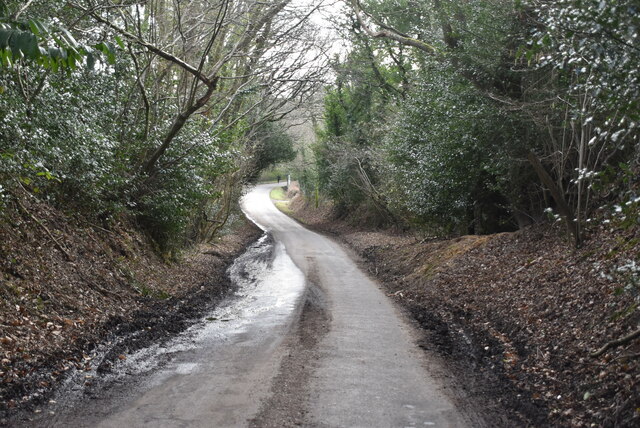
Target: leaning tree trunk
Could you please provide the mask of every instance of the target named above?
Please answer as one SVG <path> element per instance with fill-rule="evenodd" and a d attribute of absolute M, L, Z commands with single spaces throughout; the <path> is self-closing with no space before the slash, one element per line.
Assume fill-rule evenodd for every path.
<path fill-rule="evenodd" d="M 175 137 L 185 124 L 189 117 L 206 104 L 212 95 L 216 88 L 217 79 L 210 84 L 208 86 L 206 93 L 194 103 L 189 106 L 176 117 L 169 131 L 165 137 L 161 145 L 155 150 L 151 156 L 143 166 L 143 172 L 147 175 L 151 175 L 155 168 L 158 161 L 164 154 Z"/>

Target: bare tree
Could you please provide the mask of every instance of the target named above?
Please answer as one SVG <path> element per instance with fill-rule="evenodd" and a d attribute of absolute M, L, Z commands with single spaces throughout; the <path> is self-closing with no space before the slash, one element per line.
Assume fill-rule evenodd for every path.
<path fill-rule="evenodd" d="M 131 5 L 122 6 L 113 2 L 99 2 L 87 1 L 76 6 L 115 33 L 142 47 L 152 54 L 169 62 L 171 67 L 164 69 L 160 76 L 173 82 L 179 109 L 161 142 L 142 164 L 142 172 L 151 177 L 160 160 L 190 117 L 207 105 L 218 88 L 220 78 L 237 78 L 236 83 L 219 90 L 218 104 L 222 98 L 233 99 L 241 93 L 249 79 L 237 75 L 238 70 L 245 75 L 257 72 L 251 69 L 266 51 L 265 46 L 274 19 L 291 1 L 285 0 L 269 4 L 257 1 L 238 1 L 224 0 L 214 1 L 169 2 L 160 0 L 145 6 L 150 8 L 141 18 L 140 5 L 136 5 L 133 14 Z M 163 4 L 163 14 L 159 15 L 153 5 Z M 152 43 L 147 38 L 156 39 Z"/>

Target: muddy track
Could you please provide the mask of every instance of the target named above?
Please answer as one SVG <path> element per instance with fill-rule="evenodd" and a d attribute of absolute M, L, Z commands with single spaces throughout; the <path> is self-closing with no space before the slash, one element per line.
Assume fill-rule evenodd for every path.
<path fill-rule="evenodd" d="M 484 426 L 475 410 L 452 405 L 451 396 L 456 392 L 449 389 L 444 376 L 436 375 L 438 363 L 423 353 L 417 345 L 415 329 L 381 290 L 376 282 L 354 263 L 354 256 L 334 241 L 306 229 L 265 203 L 270 187 L 262 186 L 251 193 L 245 203 L 253 208 L 249 213 L 259 223 L 272 230 L 276 240 L 283 242 L 296 265 L 324 291 L 330 316 L 329 329 L 317 342 L 314 359 L 307 375 L 307 405 L 301 407 L 303 411 L 294 421 L 304 426 L 323 427 L 352 426 L 411 426 L 426 425 L 455 426 Z"/>
<path fill-rule="evenodd" d="M 469 414 L 482 415 L 480 419 L 473 420 L 476 426 L 501 427 L 526 426 L 549 426 L 548 409 L 531 398 L 529 392 L 518 389 L 505 371 L 502 360 L 504 353 L 503 345 L 484 331 L 478 331 L 466 320 L 468 315 L 455 313 L 450 311 L 443 315 L 443 309 L 437 301 L 430 304 L 420 304 L 402 299 L 396 299 L 396 303 L 415 324 L 419 332 L 418 343 L 429 359 L 436 359 L 441 369 L 434 368 L 434 372 L 451 392 L 450 396 L 459 408 L 475 409 Z M 385 269 L 379 269 L 378 264 L 383 261 L 378 259 L 371 247 L 362 252 L 344 239 L 344 232 L 336 232 L 330 223 L 309 224 L 305 222 L 304 226 L 330 237 L 349 248 L 353 259 L 357 261 L 360 268 L 378 281 L 391 293 L 397 290 L 398 275 Z"/>
<path fill-rule="evenodd" d="M 227 282 L 223 292 L 207 292 L 206 286 L 187 298 L 166 303 L 138 315 L 135 322 L 119 324 L 119 336 L 93 360 L 94 370 L 70 383 L 68 391 L 79 396 L 45 410 L 59 412 L 24 424 L 35 426 L 120 427 L 188 426 L 193 427 L 229 426 L 275 427 L 410 426 L 436 425 L 445 427 L 496 426 L 480 407 L 473 405 L 475 397 L 462 394 L 441 361 L 433 353 L 421 351 L 420 346 L 434 346 L 389 298 L 377 282 L 358 267 L 352 254 L 330 239 L 305 229 L 275 209 L 268 196 L 272 186 L 258 186 L 243 199 L 243 209 L 274 237 L 271 243 L 266 236 L 235 261 L 230 271 L 234 281 L 239 282 L 238 298 L 211 313 L 205 312 L 233 289 Z M 200 322 L 185 330 L 199 318 Z"/>
<path fill-rule="evenodd" d="M 238 288 L 238 284 L 233 282 L 230 278 L 228 270 L 238 255 L 238 253 L 226 258 L 220 269 L 216 272 L 212 272 L 212 276 L 208 281 L 197 286 L 183 297 L 158 302 L 147 310 L 137 312 L 132 321 L 118 323 L 113 331 L 112 345 L 97 369 L 99 374 L 108 372 L 121 355 L 134 352 L 152 345 L 162 344 L 181 333 L 198 321 L 224 300 L 232 296 Z M 272 245 L 272 238 L 268 236 L 262 241 L 266 245 Z M 269 258 L 274 257 L 270 252 L 263 256 Z"/>

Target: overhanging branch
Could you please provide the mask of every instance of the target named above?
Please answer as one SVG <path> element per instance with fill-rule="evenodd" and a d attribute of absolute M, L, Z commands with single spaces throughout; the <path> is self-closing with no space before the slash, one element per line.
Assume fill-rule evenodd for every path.
<path fill-rule="evenodd" d="M 210 86 L 214 84 L 214 76 L 210 77 L 207 76 L 198 69 L 172 54 L 169 53 L 156 46 L 125 30 L 112 23 L 95 12 L 95 11 L 88 9 L 76 4 L 75 7 L 87 13 L 97 21 L 105 25 L 117 33 L 123 36 L 130 41 L 134 43 L 142 46 L 151 52 L 177 65 L 197 78 L 202 81 L 205 85 Z"/>
<path fill-rule="evenodd" d="M 359 0 L 350 0 L 350 3 L 353 9 L 359 24 L 368 35 L 374 38 L 387 38 L 398 42 L 402 44 L 414 47 L 432 55 L 440 54 L 440 51 L 434 46 L 421 40 L 409 37 L 390 27 L 377 22 L 377 24 L 380 28 L 377 32 L 369 26 L 363 16 L 366 13 L 361 6 Z"/>

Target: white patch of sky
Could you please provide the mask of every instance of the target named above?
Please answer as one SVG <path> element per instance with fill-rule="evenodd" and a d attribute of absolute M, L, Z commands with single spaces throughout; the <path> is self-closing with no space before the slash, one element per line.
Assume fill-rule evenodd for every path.
<path fill-rule="evenodd" d="M 339 35 L 336 29 L 336 19 L 343 15 L 348 8 L 346 0 L 292 0 L 292 6 L 313 8 L 317 8 L 310 17 L 310 22 L 318 28 L 323 38 L 330 44 L 328 53 L 332 56 L 345 54 L 349 43 Z"/>

